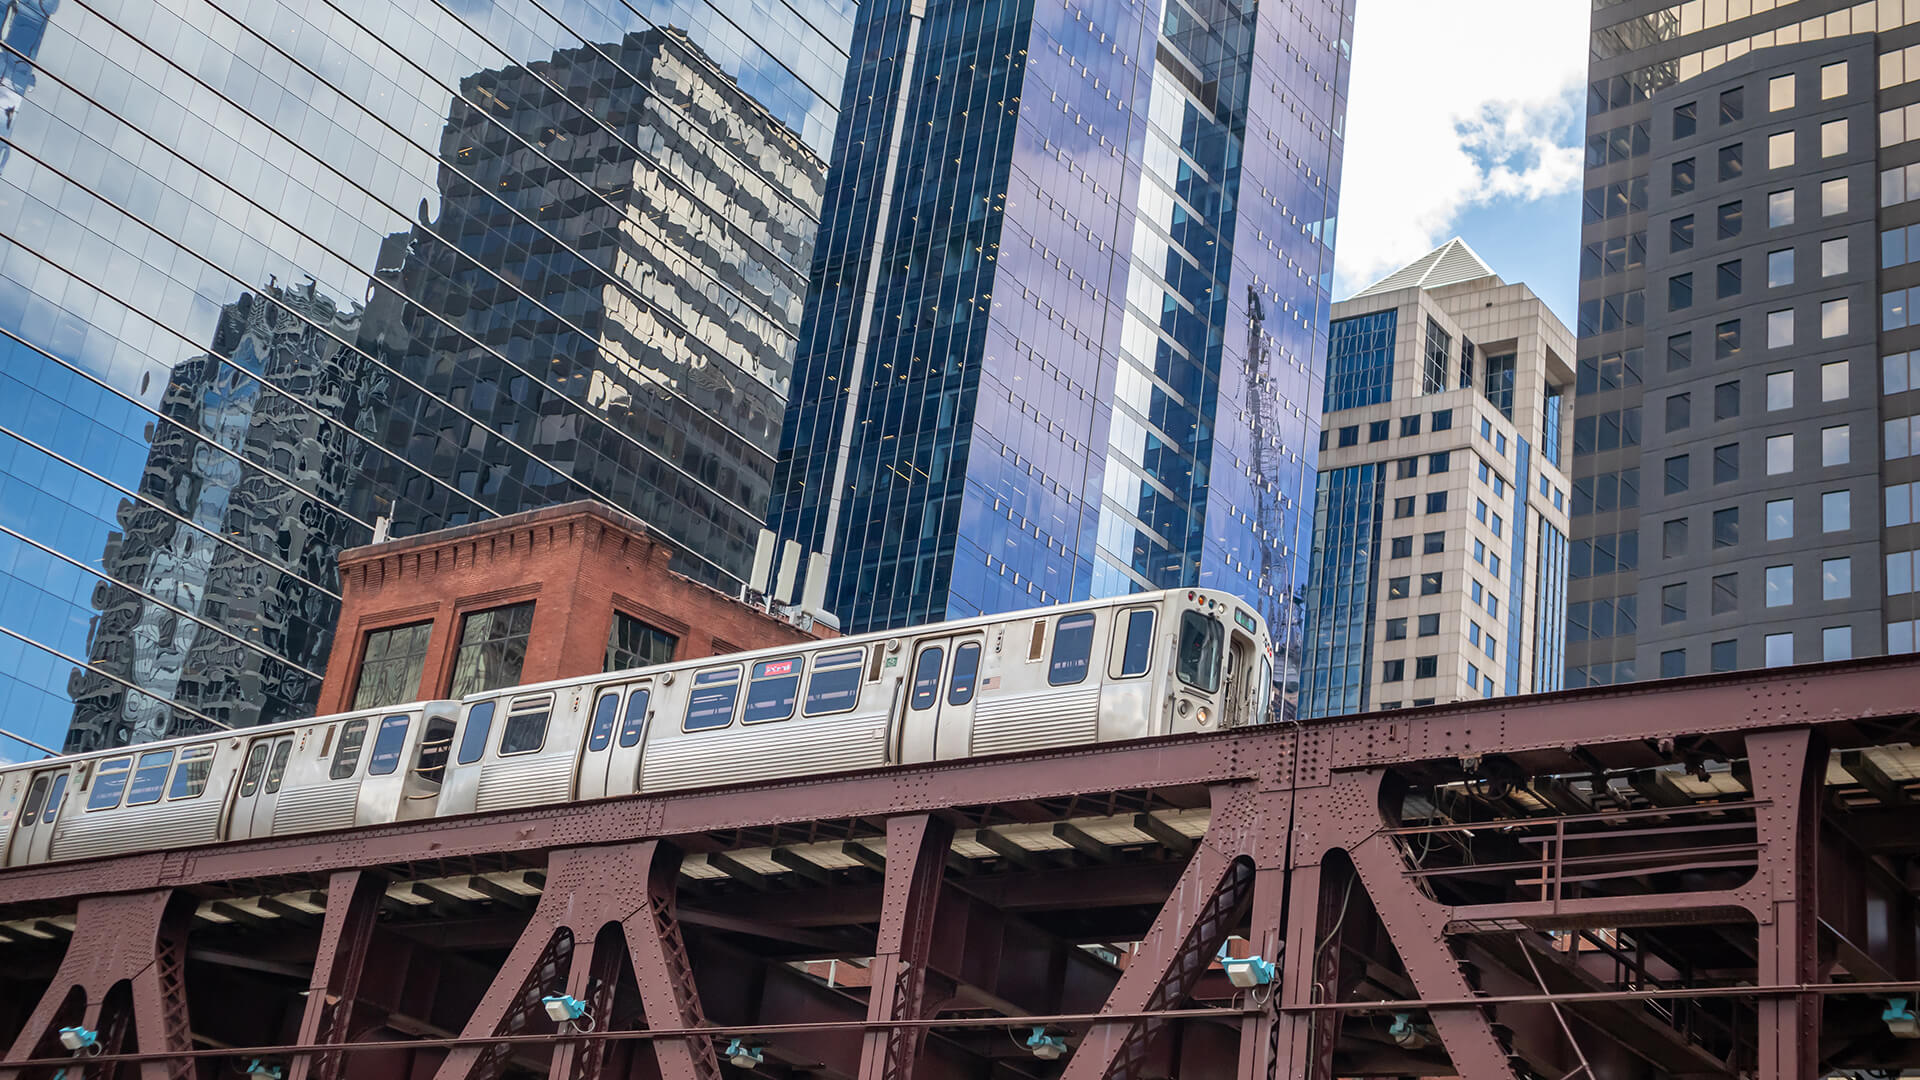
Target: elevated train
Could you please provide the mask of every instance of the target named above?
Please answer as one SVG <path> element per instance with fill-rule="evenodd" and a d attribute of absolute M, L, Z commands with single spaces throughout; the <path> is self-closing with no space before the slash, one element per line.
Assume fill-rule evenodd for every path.
<path fill-rule="evenodd" d="M 1228 593 L 1175 589 L 487 691 L 459 700 L 428 701 L 38 761 L 0 769 L 0 867 L 96 857 L 600 798 L 709 787 L 1215 729 L 1263 722 L 1271 703 L 1272 645 L 1260 616 Z"/>

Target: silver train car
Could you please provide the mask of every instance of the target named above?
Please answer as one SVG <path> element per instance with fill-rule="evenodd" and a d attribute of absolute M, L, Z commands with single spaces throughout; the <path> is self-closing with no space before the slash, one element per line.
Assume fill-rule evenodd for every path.
<path fill-rule="evenodd" d="M 488 691 L 457 701 L 430 701 L 53 759 L 0 769 L 0 867 L 96 857 L 600 798 L 729 785 L 1241 726 L 1265 721 L 1272 696 L 1272 644 L 1261 618 L 1230 593 L 1174 589 Z"/>

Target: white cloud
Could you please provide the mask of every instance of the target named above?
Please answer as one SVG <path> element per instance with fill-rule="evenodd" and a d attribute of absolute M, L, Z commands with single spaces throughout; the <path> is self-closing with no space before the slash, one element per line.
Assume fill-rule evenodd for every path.
<path fill-rule="evenodd" d="M 1357 13 L 1338 235 L 1335 296 L 1345 297 L 1445 241 L 1463 210 L 1499 199 L 1537 200 L 1578 188 L 1582 169 L 1580 138 L 1587 56 L 1588 5 L 1570 0 L 1360 0 Z"/>

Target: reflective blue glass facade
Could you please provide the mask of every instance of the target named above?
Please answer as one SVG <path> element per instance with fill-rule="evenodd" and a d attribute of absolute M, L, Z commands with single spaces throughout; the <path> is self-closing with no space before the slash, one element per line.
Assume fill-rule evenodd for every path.
<path fill-rule="evenodd" d="M 1539 523 L 1538 556 L 1538 575 L 1541 591 L 1535 615 L 1534 691 L 1549 692 L 1565 688 L 1565 646 L 1569 542 L 1565 534 L 1549 522 L 1542 519 Z"/>
<path fill-rule="evenodd" d="M 1237 591 L 1261 607 L 1297 668 L 1319 374 L 1327 319 L 1352 3 L 1080 5 L 1040 0 L 911 4 L 885 0 L 862 8 L 848 81 L 769 521 L 780 536 L 832 557 L 826 604 L 853 631 L 1192 583 Z"/>
<path fill-rule="evenodd" d="M 362 0 L 191 0 L 163 6 L 122 0 L 12 0 L 0 37 L 7 148 L 0 166 L 0 712 L 0 727 L 41 745 L 87 747 L 301 715 L 312 706 L 338 606 L 337 551 L 369 540 L 382 517 L 398 536 L 568 499 L 596 498 L 639 515 L 683 552 L 675 567 L 722 586 L 744 578 L 771 485 L 857 9 L 851 0 L 603 0 L 557 8 L 526 0 L 393 5 Z"/>
<path fill-rule="evenodd" d="M 1391 401 L 1398 316 L 1398 310 L 1388 310 L 1334 321 L 1330 327 L 1323 413 L 1355 408 Z"/>
<path fill-rule="evenodd" d="M 1372 667 L 1376 593 L 1384 519 L 1383 506 L 1387 466 L 1367 464 L 1319 472 L 1314 513 L 1314 542 L 1308 592 L 1309 625 L 1301 706 L 1305 716 L 1319 717 L 1367 711 L 1371 706 L 1369 673 Z"/>

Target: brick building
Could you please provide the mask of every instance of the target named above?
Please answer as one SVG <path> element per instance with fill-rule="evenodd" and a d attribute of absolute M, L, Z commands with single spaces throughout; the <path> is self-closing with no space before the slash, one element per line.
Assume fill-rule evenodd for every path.
<path fill-rule="evenodd" d="M 824 625 L 806 631 L 670 570 L 674 550 L 635 518 L 585 500 L 348 550 L 339 556 L 343 606 L 317 709 L 323 715 L 414 700 L 460 696 L 482 690 L 769 646 L 832 635 Z"/>

